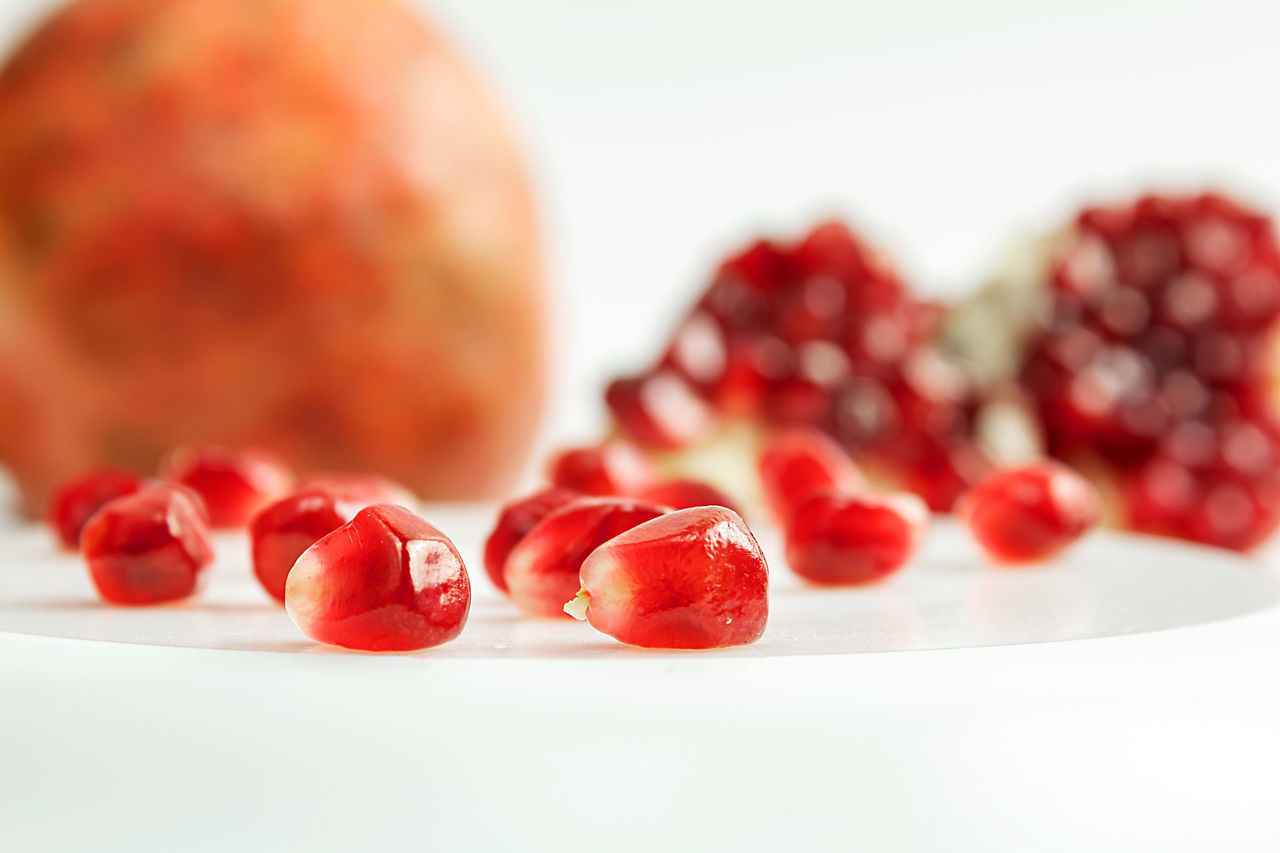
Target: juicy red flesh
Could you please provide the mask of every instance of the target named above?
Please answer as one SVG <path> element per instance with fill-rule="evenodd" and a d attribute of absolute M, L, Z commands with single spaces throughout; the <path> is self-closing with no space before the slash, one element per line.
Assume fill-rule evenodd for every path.
<path fill-rule="evenodd" d="M 979 543 L 997 562 L 1014 563 L 1042 560 L 1056 554 L 1075 542 L 1098 522 L 1100 515 L 1099 499 L 1094 489 L 1081 475 L 1058 463 L 1045 462 L 1001 471 L 993 475 L 962 498 L 957 511 Z"/>
<path fill-rule="evenodd" d="M 616 380 L 607 387 L 605 395 L 607 403 L 627 433 L 643 446 L 658 449 L 674 449 L 682 447 L 705 435 L 713 419 L 711 410 L 682 377 L 673 371 L 661 371 L 650 375 Z"/>
<path fill-rule="evenodd" d="M 988 469 L 971 436 L 978 401 L 966 375 L 931 346 L 941 312 L 912 298 L 889 263 L 841 224 L 822 224 L 793 246 L 760 241 L 723 263 L 709 288 L 678 329 L 664 355 L 648 373 L 612 388 L 607 400 L 620 427 L 635 440 L 667 449 L 674 439 L 691 440 L 705 430 L 690 417 L 683 430 L 669 426 L 657 441 L 645 419 L 635 415 L 634 393 L 620 393 L 645 379 L 673 374 L 680 377 L 720 416 L 771 425 L 796 425 L 816 428 L 834 437 L 867 469 L 919 492 L 936 509 L 945 509 Z"/>
<path fill-rule="evenodd" d="M 656 483 L 656 474 L 650 461 L 637 447 L 626 441 L 613 440 L 594 447 L 571 448 L 553 457 L 548 468 L 549 478 L 553 486 L 595 496 L 626 496 L 635 495 Z"/>
<path fill-rule="evenodd" d="M 759 475 L 766 503 L 777 520 L 785 525 L 796 506 L 815 493 L 834 490 L 845 491 L 856 489 L 864 485 L 862 474 L 847 452 L 824 432 L 811 428 L 798 427 L 780 431 L 769 438 L 759 458 Z"/>
<path fill-rule="evenodd" d="M 317 541 L 348 522 L 367 503 L 329 490 L 312 488 L 294 494 L 269 505 L 256 515 L 250 525 L 250 534 L 253 571 L 265 591 L 280 603 L 284 604 L 287 577 L 298 558 Z"/>
<path fill-rule="evenodd" d="M 197 493 L 205 503 L 211 524 L 216 528 L 243 528 L 261 508 L 290 492 L 293 477 L 283 463 L 268 454 L 256 451 L 241 451 L 218 447 L 180 448 L 168 455 L 161 465 L 160 477 L 166 481 L 183 485 Z"/>
<path fill-rule="evenodd" d="M 131 472 L 120 469 L 106 468 L 85 473 L 62 484 L 55 492 L 50 502 L 48 521 L 63 547 L 72 550 L 78 550 L 83 528 L 88 521 L 103 505 L 116 498 L 135 493 L 143 487 L 143 478 Z"/>
<path fill-rule="evenodd" d="M 486 541 L 484 551 L 484 562 L 486 573 L 497 588 L 505 593 L 509 590 L 505 575 L 505 566 L 510 553 L 521 540 L 548 515 L 581 495 L 578 491 L 551 487 L 507 504 L 501 511 L 495 523 L 495 527 Z"/>
<path fill-rule="evenodd" d="M 467 571 L 453 543 L 435 527 L 401 507 L 385 504 L 363 508 L 352 520 L 313 544 L 296 562 L 286 581 L 286 610 L 303 634 L 319 642 L 364 651 L 405 651 L 429 648 L 458 637 L 470 610 L 471 588 Z"/>
<path fill-rule="evenodd" d="M 685 509 L 703 506 L 719 506 L 738 512 L 737 508 L 727 495 L 709 484 L 697 480 L 679 479 L 661 483 L 641 493 L 640 499 L 651 503 L 678 509 Z"/>
<path fill-rule="evenodd" d="M 1084 456 L 1117 480 L 1126 521 L 1139 529 L 1240 549 L 1256 545 L 1280 524 L 1280 430 L 1273 410 L 1269 350 L 1280 311 L 1280 250 L 1270 220 L 1222 196 L 1147 197 L 1127 206 L 1085 209 L 1049 271 L 1047 321 L 1032 343 L 1021 374 L 1022 384 L 1036 402 L 1051 454 L 1072 461 Z"/>
<path fill-rule="evenodd" d="M 126 605 L 146 605 L 177 601 L 188 597 L 198 591 L 205 570 L 213 560 L 204 511 L 197 497 L 180 487 L 158 485 L 109 501 L 88 521 L 81 538 L 81 549 L 92 580 L 101 598 L 108 603 Z"/>
<path fill-rule="evenodd" d="M 768 614 L 768 568 L 763 553 L 748 527 L 736 513 L 721 507 L 701 507 L 673 512 L 638 526 L 601 545 L 582 563 L 582 596 L 588 600 L 584 617 L 597 629 L 627 644 L 652 648 L 705 649 L 748 644 L 757 640 L 765 630 Z"/>
<path fill-rule="evenodd" d="M 796 508 L 786 532 L 786 550 L 789 566 L 796 574 L 813 583 L 825 585 L 864 585 L 881 581 L 900 570 L 917 552 L 928 518 L 928 509 L 916 496 L 906 493 L 888 496 L 828 492 L 813 495 Z"/>
<path fill-rule="evenodd" d="M 511 551 L 505 566 L 505 579 L 512 599 L 524 614 L 540 617 L 562 617 L 564 604 L 574 596 L 580 587 L 579 570 L 584 559 L 601 544 L 637 525 L 663 515 L 666 507 L 631 500 L 611 498 L 581 498 L 568 503 L 544 517 Z"/>

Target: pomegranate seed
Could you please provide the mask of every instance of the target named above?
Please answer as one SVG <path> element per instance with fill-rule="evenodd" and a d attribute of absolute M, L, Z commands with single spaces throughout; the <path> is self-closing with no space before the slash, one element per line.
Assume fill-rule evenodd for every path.
<path fill-rule="evenodd" d="M 738 514 L 721 507 L 702 507 L 676 511 L 634 527 L 601 544 L 582 562 L 580 590 L 563 610 L 622 642 L 649 648 L 704 649 L 748 644 L 757 640 L 765 630 L 768 612 L 768 567 L 756 539 Z"/>
<path fill-rule="evenodd" d="M 217 528 L 243 528 L 257 512 L 269 503 L 287 494 L 292 486 L 292 476 L 281 462 L 271 455 L 258 451 L 241 451 L 214 446 L 198 448 L 183 448 L 173 451 L 161 464 L 160 479 L 189 487 L 204 500 L 212 525 Z"/>
<path fill-rule="evenodd" d="M 994 560 L 1004 563 L 1028 562 L 1046 559 L 1071 545 L 1098 522 L 1100 513 L 1098 494 L 1081 475 L 1056 462 L 1041 462 L 997 472 L 965 496 L 960 502 L 959 513 L 978 542 Z"/>
<path fill-rule="evenodd" d="M 654 374 L 637 378 L 615 380 L 606 390 L 605 399 L 621 429 L 639 444 L 656 449 L 676 449 L 687 445 L 708 433 L 714 415 L 708 406 L 681 377 L 673 372 L 661 371 Z"/>
<path fill-rule="evenodd" d="M 135 493 L 142 488 L 144 480 L 133 472 L 112 468 L 103 468 L 83 474 L 65 482 L 54 492 L 47 515 L 49 523 L 63 546 L 71 550 L 78 550 L 83 528 L 88 521 L 103 505 L 116 498 Z"/>
<path fill-rule="evenodd" d="M 645 491 L 639 497 L 643 501 L 676 509 L 685 509 L 704 506 L 719 506 L 738 512 L 731 499 L 718 489 L 706 483 L 697 480 L 681 479 L 666 482 Z"/>
<path fill-rule="evenodd" d="M 296 493 L 269 505 L 256 515 L 250 525 L 250 533 L 253 571 L 266 592 L 279 602 L 284 604 L 287 577 L 300 555 L 323 537 L 350 521 L 369 502 L 326 490 L 311 488 Z"/>
<path fill-rule="evenodd" d="M 417 503 L 417 498 L 409 488 L 392 479 L 378 475 L 343 473 L 326 473 L 305 477 L 297 484 L 296 491 L 323 491 L 355 500 L 362 501 L 366 504 L 387 503 L 410 507 Z"/>
<path fill-rule="evenodd" d="M 656 474 L 648 458 L 637 448 L 628 442 L 613 440 L 596 447 L 568 449 L 552 459 L 548 469 L 552 485 L 593 496 L 624 496 L 638 494 L 656 483 Z"/>
<path fill-rule="evenodd" d="M 562 615 L 564 605 L 579 589 L 579 569 L 584 559 L 599 545 L 636 525 L 662 515 L 667 509 L 656 505 L 615 498 L 580 498 L 548 514 L 512 549 L 506 561 L 505 578 L 512 599 L 522 612 L 532 616 L 551 617 Z"/>
<path fill-rule="evenodd" d="M 288 575 L 285 596 L 286 610 L 299 629 L 312 640 L 351 649 L 370 651 L 411 651 L 436 646 L 459 636 L 470 610 L 471 590 L 468 573 L 455 546 L 441 531 L 402 507 L 382 504 L 364 508 L 350 521 L 316 542 L 301 555 Z"/>
<path fill-rule="evenodd" d="M 580 492 L 552 487 L 508 504 L 502 509 L 484 547 L 484 563 L 487 574 L 496 587 L 505 593 L 509 590 L 505 575 L 505 566 L 510 553 L 521 540 L 549 514 L 581 496 Z"/>
<path fill-rule="evenodd" d="M 775 433 L 769 440 L 759 458 L 759 473 L 766 503 L 778 521 L 785 524 L 796 507 L 810 496 L 820 491 L 857 489 L 864 485 L 863 476 L 846 451 L 825 433 L 811 428 L 792 428 Z"/>
<path fill-rule="evenodd" d="M 812 496 L 797 507 L 786 532 L 786 554 L 791 569 L 806 580 L 822 585 L 863 585 L 881 581 L 899 570 L 913 557 L 919 546 L 929 518 L 928 508 L 919 497 L 908 493 L 881 495 L 823 492 Z"/>
<path fill-rule="evenodd" d="M 92 580 L 101 598 L 108 603 L 127 605 L 146 605 L 177 601 L 189 597 L 198 590 L 205 570 L 213 560 L 213 553 L 208 540 L 207 520 L 200 499 L 183 487 L 157 485 L 107 502 L 85 525 L 81 538 L 82 551 Z"/>

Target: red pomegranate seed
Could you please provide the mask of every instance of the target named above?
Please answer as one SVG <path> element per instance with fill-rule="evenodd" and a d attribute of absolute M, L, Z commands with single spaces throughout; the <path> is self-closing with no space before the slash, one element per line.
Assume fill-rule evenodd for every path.
<path fill-rule="evenodd" d="M 470 610 L 471 590 L 468 574 L 456 547 L 441 531 L 402 507 L 382 503 L 363 509 L 350 521 L 306 549 L 287 576 L 285 606 L 296 626 L 312 640 L 351 649 L 370 651 L 411 651 L 436 646 L 459 636 Z"/>
<path fill-rule="evenodd" d="M 86 473 L 66 481 L 54 492 L 47 515 L 49 523 L 63 546 L 71 550 L 78 550 L 83 528 L 88 521 L 103 505 L 116 498 L 135 493 L 143 487 L 143 478 L 131 472 L 120 469 L 104 468 Z"/>
<path fill-rule="evenodd" d="M 511 551 L 506 562 L 505 577 L 512 600 L 527 615 L 542 617 L 563 616 L 563 605 L 580 589 L 579 569 L 584 559 L 601 544 L 636 525 L 660 516 L 667 511 L 664 507 L 630 500 L 611 498 L 581 498 L 565 505 L 544 517 Z"/>
<path fill-rule="evenodd" d="M 287 577 L 300 555 L 320 539 L 350 521 L 369 501 L 313 487 L 296 493 L 269 505 L 256 515 L 250 525 L 250 534 L 253 570 L 265 591 L 280 603 L 284 604 Z"/>
<path fill-rule="evenodd" d="M 213 446 L 198 448 L 183 448 L 173 451 L 162 463 L 160 473 L 161 479 L 188 487 L 204 500 L 212 525 L 217 528 L 244 527 L 259 510 L 269 503 L 287 494 L 292 486 L 292 476 L 284 464 L 271 455 L 258 451 L 242 451 Z"/>
<path fill-rule="evenodd" d="M 157 485 L 113 500 L 103 506 L 86 524 L 81 537 L 81 549 L 96 589 L 105 602 L 124 605 L 146 605 L 177 601 L 189 597 L 199 589 L 204 572 L 214 557 L 208 538 L 207 519 L 198 497 L 181 487 Z"/>
<path fill-rule="evenodd" d="M 1042 462 L 1031 465 L 999 471 L 963 497 L 959 505 L 958 513 L 979 543 L 995 561 L 1005 563 L 1029 562 L 1046 559 L 1068 547 L 1098 522 L 1100 513 L 1099 499 L 1095 490 L 1081 475 L 1056 462 Z"/>
<path fill-rule="evenodd" d="M 766 503 L 777 520 L 785 524 L 796 507 L 810 496 L 818 492 L 835 490 L 846 491 L 859 488 L 865 483 L 862 474 L 847 452 L 825 433 L 813 428 L 791 428 L 776 433 L 769 438 L 759 458 L 759 475 Z"/>
<path fill-rule="evenodd" d="M 647 502 L 677 509 L 686 509 L 705 506 L 720 506 L 734 511 L 738 511 L 729 497 L 711 485 L 697 480 L 679 479 L 662 483 L 641 493 L 640 499 Z"/>
<path fill-rule="evenodd" d="M 574 448 L 564 451 L 552 459 L 549 468 L 549 477 L 553 486 L 596 496 L 626 496 L 638 494 L 656 483 L 656 474 L 648 458 L 637 448 L 629 442 L 614 440 L 595 447 Z"/>
<path fill-rule="evenodd" d="M 768 567 L 756 539 L 738 514 L 721 507 L 702 507 L 676 511 L 637 526 L 599 545 L 581 566 L 581 588 L 563 610 L 626 644 L 652 648 L 703 649 L 749 644 L 757 640 L 765 630 L 768 613 Z"/>
<path fill-rule="evenodd" d="M 505 575 L 505 566 L 510 553 L 521 540 L 548 515 L 582 495 L 576 491 L 551 487 L 507 504 L 500 512 L 492 532 L 486 541 L 484 551 L 484 562 L 486 573 L 497 588 L 505 593 L 509 590 Z"/>
<path fill-rule="evenodd" d="M 605 399 L 618 422 L 628 435 L 640 444 L 657 449 L 678 449 L 706 435 L 712 423 L 713 413 L 706 403 L 696 395 L 688 383 L 675 372 L 661 371 L 651 375 L 613 381 L 606 390 Z"/>
<path fill-rule="evenodd" d="M 326 473 L 305 477 L 298 484 L 295 491 L 324 491 L 369 504 L 380 503 L 387 503 L 410 507 L 417 503 L 417 498 L 410 489 L 397 481 L 383 476 L 368 474 L 336 473 Z"/>
<path fill-rule="evenodd" d="M 787 528 L 786 549 L 788 563 L 793 571 L 810 582 L 826 585 L 864 585 L 881 581 L 901 569 L 916 554 L 929 519 L 929 510 L 921 498 L 909 493 L 882 495 L 825 492 L 811 496 L 797 507 Z"/>

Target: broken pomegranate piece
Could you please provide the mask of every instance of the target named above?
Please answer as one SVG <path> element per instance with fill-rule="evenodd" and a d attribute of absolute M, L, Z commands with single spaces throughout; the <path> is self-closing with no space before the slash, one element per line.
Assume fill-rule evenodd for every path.
<path fill-rule="evenodd" d="M 286 581 L 290 571 L 301 554 L 317 541 L 351 520 L 368 502 L 328 490 L 311 488 L 293 494 L 267 506 L 255 516 L 249 527 L 253 570 L 264 590 L 281 604 L 285 602 Z"/>
<path fill-rule="evenodd" d="M 707 483 L 697 480 L 679 479 L 665 482 L 644 491 L 639 496 L 641 500 L 675 509 L 685 509 L 703 506 L 719 506 L 738 512 L 732 500 L 722 491 Z"/>
<path fill-rule="evenodd" d="M 629 496 L 637 494 L 653 485 L 658 478 L 649 458 L 633 444 L 620 440 L 610 440 L 598 446 L 568 449 L 552 458 L 548 467 L 549 478 L 553 486 L 595 496 Z"/>
<path fill-rule="evenodd" d="M 213 560 L 213 552 L 209 543 L 207 519 L 198 497 L 181 487 L 157 485 L 112 500 L 99 509 L 86 524 L 81 537 L 81 549 L 93 583 L 102 599 L 108 603 L 124 605 L 150 605 L 182 600 L 198 591 L 205 570 Z"/>
<path fill-rule="evenodd" d="M 1005 563 L 1028 562 L 1047 559 L 1075 542 L 1099 521 L 1100 503 L 1096 491 L 1081 475 L 1059 463 L 1047 461 L 1031 465 L 1000 471 L 986 480 L 962 498 L 958 506 L 958 514 L 976 539 L 994 561 Z"/>
<path fill-rule="evenodd" d="M 161 463 L 160 479 L 190 488 L 203 499 L 212 525 L 216 528 L 243 528 L 261 508 L 290 492 L 294 480 L 283 463 L 271 455 L 260 451 L 245 451 L 213 446 L 195 448 L 181 448 L 170 453 Z"/>
<path fill-rule="evenodd" d="M 504 506 L 484 547 L 484 562 L 486 573 L 497 588 L 505 593 L 509 590 L 505 575 L 505 566 L 510 553 L 521 540 L 549 514 L 582 495 L 577 491 L 552 487 L 540 491 L 521 499 L 511 502 Z"/>
<path fill-rule="evenodd" d="M 463 628 L 470 608 L 471 590 L 468 574 L 456 547 L 441 531 L 402 507 L 382 503 L 363 509 L 350 521 L 315 543 L 301 555 L 287 576 L 285 598 L 287 612 L 302 633 L 319 642 L 363 651 L 408 651 L 432 647 L 456 638 Z"/>
<path fill-rule="evenodd" d="M 777 432 L 768 439 L 759 459 L 759 476 L 766 503 L 778 522 L 785 525 L 798 504 L 817 492 L 854 490 L 865 485 L 862 474 L 847 452 L 828 435 L 813 428 L 796 427 Z"/>
<path fill-rule="evenodd" d="M 768 613 L 768 569 L 764 555 L 749 528 L 736 513 L 721 507 L 703 507 L 676 511 L 639 525 L 599 545 L 581 566 L 581 589 L 563 610 L 622 642 L 647 648 L 705 649 L 748 644 L 757 640 L 765 630 Z"/>
<path fill-rule="evenodd" d="M 883 580 L 901 569 L 915 554 L 922 540 L 929 518 L 928 506 L 917 496 L 909 493 L 884 495 L 826 492 L 811 496 L 796 507 L 786 531 L 786 552 L 789 566 L 796 574 L 813 583 L 824 585 L 865 585 Z"/>
<path fill-rule="evenodd" d="M 507 558 L 504 575 L 511 598 L 524 614 L 540 617 L 563 616 L 563 606 L 580 588 L 579 569 L 584 559 L 602 543 L 637 525 L 663 515 L 668 508 L 648 503 L 618 498 L 579 498 L 548 514 L 517 543 Z"/>
<path fill-rule="evenodd" d="M 47 520 L 65 549 L 78 550 L 83 528 L 88 521 L 103 505 L 116 498 L 135 493 L 141 489 L 144 483 L 143 478 L 132 472 L 114 468 L 103 468 L 86 473 L 65 482 L 57 488 L 50 502 Z"/>

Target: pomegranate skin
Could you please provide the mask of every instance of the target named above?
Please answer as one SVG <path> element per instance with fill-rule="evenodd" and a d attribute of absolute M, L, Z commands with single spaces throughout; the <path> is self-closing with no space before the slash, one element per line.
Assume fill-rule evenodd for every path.
<path fill-rule="evenodd" d="M 300 473 L 347 469 L 391 476 L 427 499 L 497 496 L 509 485 L 528 448 L 543 392 L 542 294 L 536 228 L 526 176 L 511 137 L 477 80 L 431 27 L 393 0 L 81 0 L 62 9 L 34 33 L 0 72 L 0 427 L 0 461 L 13 468 L 30 510 L 44 506 L 53 483 L 101 464 L 151 471 L 166 450 L 181 443 L 256 446 L 275 451 Z"/>

